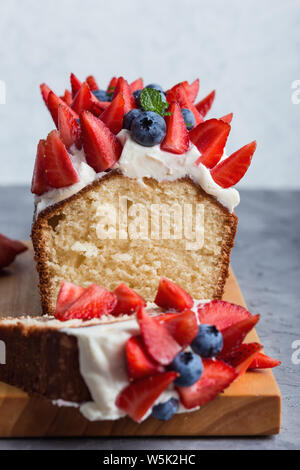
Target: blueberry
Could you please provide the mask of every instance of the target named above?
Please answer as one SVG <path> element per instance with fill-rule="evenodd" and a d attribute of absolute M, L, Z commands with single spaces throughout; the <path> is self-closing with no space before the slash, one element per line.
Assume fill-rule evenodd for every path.
<path fill-rule="evenodd" d="M 216 357 L 221 351 L 223 347 L 223 338 L 222 333 L 218 331 L 216 327 L 211 325 L 202 324 L 199 325 L 198 334 L 192 342 L 191 347 L 194 352 L 202 357 L 207 358 Z"/>
<path fill-rule="evenodd" d="M 137 90 L 133 92 L 133 95 L 135 99 L 137 106 L 140 106 L 138 107 L 142 106 L 140 104 L 140 95 L 142 90 Z"/>
<path fill-rule="evenodd" d="M 164 93 L 164 92 L 163 88 L 159 85 L 153 83 L 148 85 L 147 84 L 146 88 L 151 88 L 159 91 L 163 93 Z"/>
<path fill-rule="evenodd" d="M 135 141 L 141 145 L 149 147 L 153 146 L 157 144 L 161 143 L 166 133 L 166 124 L 164 118 L 158 114 L 154 112 L 150 111 L 142 111 L 133 121 L 131 127 L 132 136 Z"/>
<path fill-rule="evenodd" d="M 92 92 L 96 98 L 100 101 L 112 101 L 112 97 L 108 95 L 106 91 L 102 90 L 94 90 Z"/>
<path fill-rule="evenodd" d="M 192 129 L 194 127 L 195 123 L 195 117 L 193 113 L 193 112 L 186 108 L 183 108 L 181 109 L 184 120 L 185 123 L 188 130 Z"/>
<path fill-rule="evenodd" d="M 133 120 L 142 112 L 138 109 L 133 109 L 124 115 L 123 122 L 123 128 L 130 130 Z"/>
<path fill-rule="evenodd" d="M 179 406 L 179 402 L 178 400 L 174 398 L 170 398 L 169 400 L 163 403 L 154 406 L 152 410 L 152 416 L 153 416 L 158 419 L 164 421 L 171 419 L 173 415 L 177 412 Z"/>
<path fill-rule="evenodd" d="M 180 375 L 174 382 L 176 385 L 186 387 L 192 385 L 199 380 L 202 374 L 203 370 L 203 366 L 201 358 L 197 355 L 190 352 L 180 352 L 174 359 L 168 368 L 179 373 Z"/>

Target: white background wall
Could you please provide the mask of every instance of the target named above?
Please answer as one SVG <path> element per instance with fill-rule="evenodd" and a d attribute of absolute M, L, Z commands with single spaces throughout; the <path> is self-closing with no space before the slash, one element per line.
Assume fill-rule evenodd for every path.
<path fill-rule="evenodd" d="M 191 80 L 198 76 L 201 80 L 201 97 L 216 87 L 217 98 L 212 115 L 218 117 L 233 111 L 235 115 L 228 150 L 232 151 L 256 138 L 259 146 L 252 165 L 242 184 L 248 188 L 264 187 L 275 188 L 300 188 L 300 105 L 291 104 L 291 83 L 300 77 L 300 0 L 112 0 L 0 0 L 0 79 L 6 82 L 7 92 L 6 105 L 0 105 L 0 184 L 28 183 L 31 176 L 37 142 L 53 128 L 52 121 L 43 104 L 39 92 L 39 84 L 44 81 L 59 94 L 69 85 L 68 77 L 71 71 L 83 79 L 92 72 L 104 88 L 112 75 L 123 75 L 130 81 L 142 75 L 146 82 L 157 82 L 166 87 L 184 79 Z"/>

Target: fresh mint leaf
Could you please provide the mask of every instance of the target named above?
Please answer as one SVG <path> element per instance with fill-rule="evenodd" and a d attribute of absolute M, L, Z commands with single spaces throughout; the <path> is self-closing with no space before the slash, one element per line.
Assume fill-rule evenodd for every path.
<path fill-rule="evenodd" d="M 170 115 L 170 113 L 167 113 L 166 110 L 169 104 L 163 100 L 161 93 L 157 90 L 150 88 L 145 88 L 141 91 L 139 99 L 141 106 L 145 111 L 151 111 L 156 113 L 162 116 Z"/>

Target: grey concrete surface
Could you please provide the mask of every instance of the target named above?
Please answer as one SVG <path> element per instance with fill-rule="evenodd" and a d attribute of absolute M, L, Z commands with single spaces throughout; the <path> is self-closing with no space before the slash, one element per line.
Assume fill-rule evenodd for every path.
<path fill-rule="evenodd" d="M 0 440 L 0 449 L 100 449 L 111 450 L 160 449 L 164 450 L 177 449 L 263 449 L 275 450 L 300 449 L 299 427 L 300 421 L 300 365 L 292 364 L 292 343 L 300 337 L 300 239 L 300 192 L 290 191 L 241 191 L 241 203 L 237 212 L 240 219 L 238 233 L 232 259 L 233 266 L 250 310 L 261 313 L 262 318 L 258 327 L 258 332 L 268 354 L 280 359 L 283 365 L 274 371 L 281 390 L 283 399 L 282 422 L 281 432 L 278 436 L 259 438 L 184 438 L 178 439 L 166 438 L 139 438 L 107 439 L 103 438 L 49 439 L 38 439 Z M 28 238 L 32 213 L 32 200 L 28 189 L 24 187 L 0 187 L 0 231 L 17 238 Z"/>

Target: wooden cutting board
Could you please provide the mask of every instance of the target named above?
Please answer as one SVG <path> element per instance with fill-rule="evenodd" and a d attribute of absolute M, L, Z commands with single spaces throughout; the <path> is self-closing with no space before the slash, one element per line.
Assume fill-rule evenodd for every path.
<path fill-rule="evenodd" d="M 90 422 L 83 418 L 79 411 L 73 408 L 60 408 L 53 405 L 51 401 L 41 397 L 30 397 L 19 389 L 0 382 L 0 437 L 83 436 L 216 436 L 267 435 L 279 433 L 280 428 L 281 406 L 280 391 L 271 371 L 256 371 L 247 373 L 214 400 L 195 412 L 176 415 L 168 422 L 163 422 L 150 418 L 141 424 L 137 424 L 127 418 L 114 421 Z M 37 284 L 37 277 L 34 266 L 31 246 L 28 241 L 29 251 L 21 255 L 13 265 L 0 276 L 0 316 L 26 314 L 41 314 Z M 231 270 L 223 299 L 245 306 L 245 303 L 234 275 Z M 248 341 L 259 341 L 255 331 L 248 336 Z"/>

